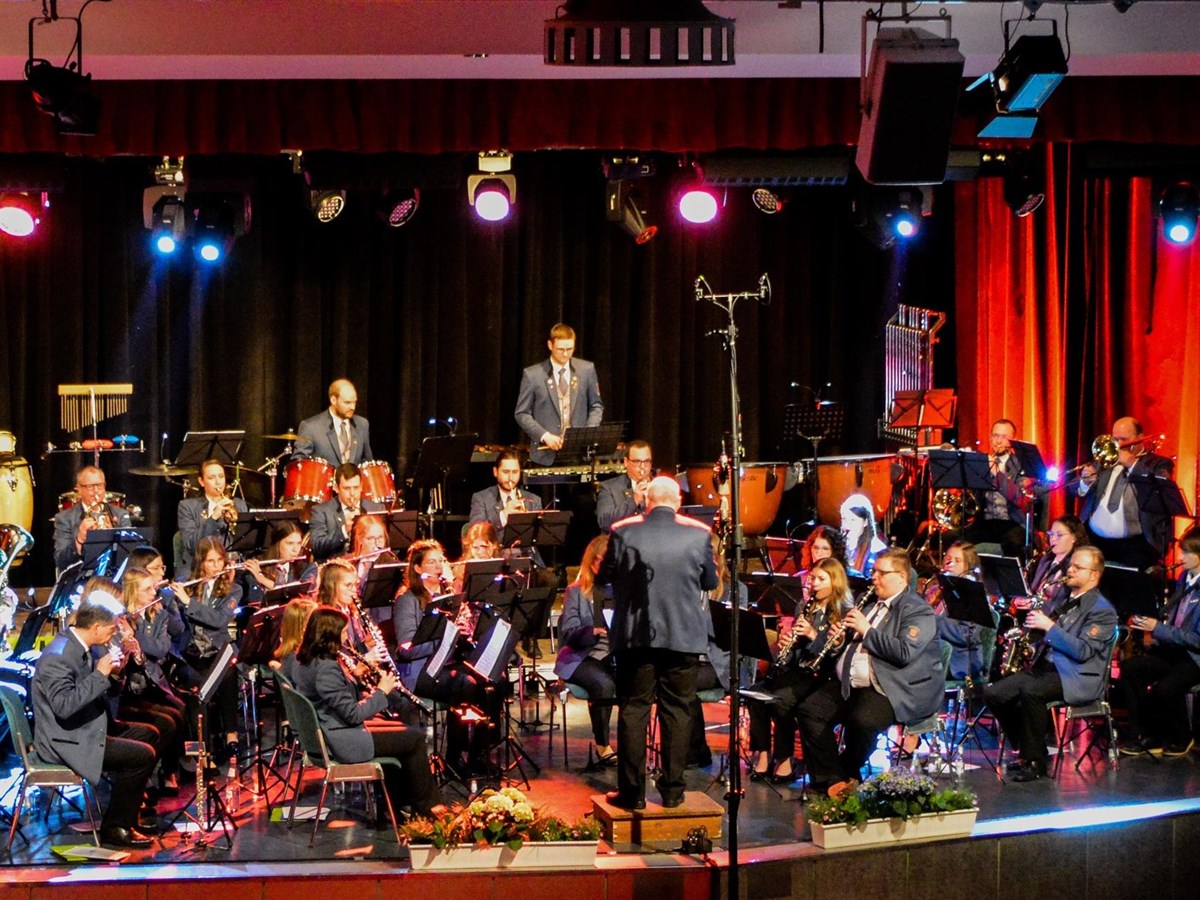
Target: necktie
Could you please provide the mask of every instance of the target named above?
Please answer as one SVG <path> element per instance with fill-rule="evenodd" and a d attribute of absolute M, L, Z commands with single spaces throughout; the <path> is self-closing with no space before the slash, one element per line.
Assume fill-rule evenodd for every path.
<path fill-rule="evenodd" d="M 1107 509 L 1111 512 L 1116 512 L 1120 507 L 1127 481 L 1127 475 L 1124 465 L 1119 465 L 1116 469 L 1113 474 L 1107 501 Z"/>
<path fill-rule="evenodd" d="M 565 432 L 570 420 L 570 387 L 568 375 L 568 368 L 565 367 L 559 371 L 558 388 L 560 407 L 560 420 L 561 432 Z"/>
<path fill-rule="evenodd" d="M 351 443 L 351 439 L 348 420 L 342 419 L 341 423 L 340 446 L 342 461 L 346 463 L 349 459 Z"/>

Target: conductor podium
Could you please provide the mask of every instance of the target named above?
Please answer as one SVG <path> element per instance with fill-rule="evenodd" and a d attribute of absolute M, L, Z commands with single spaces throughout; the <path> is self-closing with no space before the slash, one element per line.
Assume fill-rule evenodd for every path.
<path fill-rule="evenodd" d="M 670 810 L 648 799 L 644 810 L 630 810 L 608 804 L 604 794 L 591 795 L 593 816 L 600 825 L 602 838 L 615 846 L 628 844 L 652 847 L 662 844 L 675 849 L 693 829 L 704 827 L 709 838 L 715 840 L 721 836 L 721 823 L 725 808 L 701 791 L 685 791 L 683 804 Z"/>

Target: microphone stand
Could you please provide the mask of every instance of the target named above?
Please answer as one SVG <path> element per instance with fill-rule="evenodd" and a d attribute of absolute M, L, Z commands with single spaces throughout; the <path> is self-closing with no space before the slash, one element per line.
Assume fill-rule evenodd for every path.
<path fill-rule="evenodd" d="M 741 708 L 740 691 L 740 656 L 738 643 L 740 599 L 738 577 L 742 561 L 743 538 L 740 511 L 740 473 L 743 441 L 738 384 L 737 329 L 735 312 L 738 301 L 752 298 L 764 305 L 770 302 L 771 290 L 769 276 L 765 273 L 759 278 L 758 291 L 720 294 L 714 293 L 702 274 L 694 283 L 695 301 L 707 300 L 727 315 L 726 327 L 706 333 L 720 336 L 728 358 L 730 401 L 730 433 L 732 446 L 730 454 L 730 512 L 727 533 L 732 552 L 727 554 L 729 569 L 729 589 L 734 611 L 730 618 L 730 668 L 728 774 L 729 782 L 726 796 L 728 816 L 728 897 L 739 898 L 738 819 L 740 803 L 744 795 L 742 784 L 739 733 Z"/>

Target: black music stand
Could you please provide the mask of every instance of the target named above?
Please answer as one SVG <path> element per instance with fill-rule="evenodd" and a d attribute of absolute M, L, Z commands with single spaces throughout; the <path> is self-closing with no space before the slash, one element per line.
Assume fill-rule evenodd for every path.
<path fill-rule="evenodd" d="M 942 589 L 942 597 L 946 605 L 947 615 L 951 619 L 973 623 L 981 627 L 995 629 L 996 624 L 984 585 L 971 579 L 938 573 L 936 577 Z M 968 645 L 968 652 L 973 648 Z"/>
<path fill-rule="evenodd" d="M 445 498 L 449 483 L 463 481 L 468 477 L 471 457 L 479 435 L 472 433 L 465 434 L 427 437 L 421 443 L 412 482 L 418 490 L 428 492 L 436 490 L 441 493 L 435 508 L 443 515 L 443 526 L 448 510 Z M 422 508 L 429 506 L 422 497 Z"/>
<path fill-rule="evenodd" d="M 408 549 L 417 539 L 419 515 L 415 510 L 393 510 L 383 514 L 374 515 L 386 515 L 389 548 L 400 553 L 406 553 Z"/>
<path fill-rule="evenodd" d="M 1099 585 L 1100 592 L 1114 607 L 1117 611 L 1119 619 L 1123 622 L 1134 616 L 1145 616 L 1157 619 L 1160 615 L 1161 595 L 1160 584 L 1154 577 L 1139 570 L 1107 562 L 1101 575 Z"/>
<path fill-rule="evenodd" d="M 81 573 L 85 578 L 94 575 L 102 575 L 119 582 L 130 553 L 141 546 L 154 544 L 154 530 L 150 528 L 119 527 L 110 529 L 94 529 L 88 532 L 81 547 L 82 568 Z"/>
<path fill-rule="evenodd" d="M 394 563 L 375 563 L 368 571 L 366 579 L 361 590 L 361 604 L 364 609 L 386 608 L 390 609 L 403 582 L 408 567 L 407 563 L 398 562 Z"/>
<path fill-rule="evenodd" d="M 749 607 L 764 615 L 779 616 L 792 616 L 803 599 L 803 579 L 789 575 L 762 573 L 747 573 L 739 575 L 739 581 L 747 587 L 749 600 Z"/>
<path fill-rule="evenodd" d="M 740 656 L 764 660 L 772 660 L 772 655 L 767 638 L 764 617 L 759 612 L 749 609 L 738 609 L 738 647 Z M 718 648 L 728 653 L 731 649 L 730 633 L 733 608 L 722 603 L 710 603 L 710 615 L 714 631 L 713 639 Z"/>
<path fill-rule="evenodd" d="M 803 562 L 802 558 L 804 542 L 790 537 L 779 537 L 765 536 L 764 540 L 766 552 L 765 558 L 770 574 L 796 576 L 802 572 Z"/>
<path fill-rule="evenodd" d="M 186 433 L 173 465 L 178 466 L 200 466 L 205 460 L 214 459 L 223 465 L 236 466 L 246 434 L 245 430 L 229 430 L 225 431 L 199 431 Z"/>
<path fill-rule="evenodd" d="M 505 526 L 503 547 L 511 549 L 526 548 L 536 549 L 546 546 L 559 546 L 565 543 L 568 527 L 573 514 L 569 511 L 549 510 L 543 510 L 535 512 L 510 513 Z"/>
<path fill-rule="evenodd" d="M 523 590 L 529 585 L 532 568 L 532 560 L 527 557 L 516 557 L 509 559 L 470 560 L 464 565 L 463 590 L 468 601 L 494 603 L 504 595 L 517 591 Z"/>
<path fill-rule="evenodd" d="M 983 583 L 987 592 L 1011 600 L 1018 597 L 1031 597 L 1032 593 L 1025 579 L 1024 571 L 1017 558 L 983 553 L 979 555 L 981 566 Z"/>
<path fill-rule="evenodd" d="M 1012 452 L 1018 462 L 1020 476 L 1031 478 L 1037 481 L 1045 481 L 1046 465 L 1037 445 L 1031 442 L 1013 440 L 1010 444 Z"/>
<path fill-rule="evenodd" d="M 719 513 L 719 507 L 700 504 L 682 505 L 677 511 L 682 515 L 702 523 L 711 528 L 715 528 L 716 524 L 716 520 Z"/>
<path fill-rule="evenodd" d="M 609 422 L 593 426 L 569 427 L 565 431 L 561 448 L 555 452 L 554 466 L 571 465 L 596 464 L 599 460 L 612 458 L 622 437 L 626 422 Z"/>
<path fill-rule="evenodd" d="M 228 539 L 227 550 L 231 553 L 237 552 L 246 555 L 252 554 L 264 548 L 269 540 L 269 533 L 273 523 L 287 519 L 300 522 L 299 511 L 279 509 L 255 509 L 247 512 L 238 514 Z"/>
<path fill-rule="evenodd" d="M 838 440 L 842 437 L 844 425 L 844 408 L 836 401 L 819 401 L 815 403 L 788 404 L 784 411 L 783 439 L 785 446 L 790 446 L 799 438 L 809 441 L 813 448 L 811 460 L 811 483 L 814 496 L 820 491 L 818 464 L 820 443 L 824 440 Z M 794 462 L 794 458 L 787 461 Z"/>
<path fill-rule="evenodd" d="M 508 663 L 521 639 L 521 633 L 506 619 L 494 609 L 490 615 L 481 614 L 474 633 L 475 648 L 464 662 L 474 672 L 490 684 L 497 684 L 503 679 Z"/>
<path fill-rule="evenodd" d="M 1145 536 L 1154 548 L 1167 548 L 1173 533 L 1173 518 L 1191 518 L 1186 501 L 1174 480 L 1168 477 L 1155 475 L 1151 473 L 1136 472 L 1127 474 L 1128 482 L 1133 488 L 1140 510 L 1161 520 L 1160 534 Z"/>
<path fill-rule="evenodd" d="M 314 586 L 311 582 L 303 581 L 296 581 L 279 585 L 264 592 L 261 608 L 265 609 L 279 606 L 286 603 L 293 598 L 310 592 Z"/>
<path fill-rule="evenodd" d="M 994 491 L 995 485 L 989 467 L 989 459 L 987 455 L 976 451 L 959 449 L 953 450 L 933 449 L 928 452 L 928 464 L 931 480 L 931 486 L 935 489 L 951 488 L 972 491 Z"/>

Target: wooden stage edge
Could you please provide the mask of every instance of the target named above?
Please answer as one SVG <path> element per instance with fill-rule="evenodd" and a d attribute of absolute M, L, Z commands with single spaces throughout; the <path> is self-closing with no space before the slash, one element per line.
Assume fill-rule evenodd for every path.
<path fill-rule="evenodd" d="M 1007 896 L 1140 896 L 1193 898 L 1200 877 L 1200 799 L 1096 807 L 982 822 L 968 839 L 824 852 L 805 840 L 741 852 L 739 900 L 841 896 L 949 897 L 971 895 L 977 899 Z M 592 869 L 411 873 L 400 863 L 367 860 L 105 866 L 3 867 L 2 900 L 43 900 L 53 896 L 78 900 L 196 900 L 203 892 L 194 882 L 222 882 L 219 896 L 267 900 L 429 898 L 429 879 L 438 879 L 436 890 L 477 900 L 563 898 L 569 878 L 569 900 L 586 900 L 641 896 L 708 900 L 728 894 L 728 853 L 716 851 L 706 859 L 675 854 L 607 854 L 602 849 Z M 1146 864 L 1145 853 L 1153 851 L 1154 865 Z"/>

